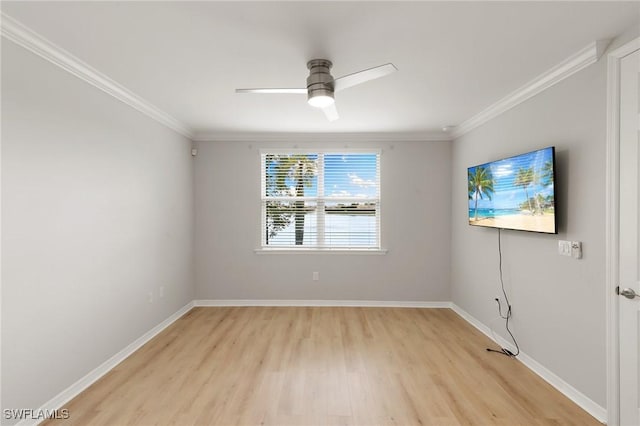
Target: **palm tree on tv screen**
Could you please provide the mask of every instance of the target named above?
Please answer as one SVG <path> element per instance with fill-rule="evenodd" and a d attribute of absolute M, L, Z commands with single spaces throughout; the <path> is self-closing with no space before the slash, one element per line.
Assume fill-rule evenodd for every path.
<path fill-rule="evenodd" d="M 468 177 L 469 199 L 474 198 L 474 220 L 477 220 L 478 212 L 478 199 L 482 199 L 486 196 L 490 201 L 494 190 L 494 180 L 490 169 L 482 166 L 478 166 L 472 171 L 474 172 L 468 171 Z"/>
<path fill-rule="evenodd" d="M 547 187 L 553 184 L 553 174 L 554 176 L 553 167 L 553 161 L 549 160 L 550 161 L 546 161 L 541 170 L 541 178 L 542 184 L 546 187 Z"/>
<path fill-rule="evenodd" d="M 530 198 L 529 198 L 527 189 L 536 179 L 534 171 L 532 167 L 528 168 L 520 168 L 517 173 L 514 182 L 514 186 L 522 187 L 525 193 L 526 198 L 530 212 L 534 212 L 533 211 Z"/>
<path fill-rule="evenodd" d="M 542 183 L 545 187 L 549 187 L 554 185 L 554 168 L 553 162 L 554 161 L 550 160 L 545 162 L 541 171 L 541 175 Z M 552 201 L 546 200 L 547 207 L 555 208 L 554 207 L 553 193 L 547 197 Z"/>
<path fill-rule="evenodd" d="M 474 195 L 475 191 L 471 177 L 471 173 L 472 172 L 468 171 L 468 200 L 472 200 Z"/>

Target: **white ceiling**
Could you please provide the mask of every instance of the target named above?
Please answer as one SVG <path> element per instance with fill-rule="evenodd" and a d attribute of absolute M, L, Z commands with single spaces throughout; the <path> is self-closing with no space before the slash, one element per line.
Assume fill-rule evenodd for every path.
<path fill-rule="evenodd" d="M 612 38 L 639 22 L 640 2 L 215 2 L 164 2 L 1 2 L 3 11 L 185 124 L 196 133 L 271 132 L 396 132 L 429 133 L 439 131 L 443 126 L 459 124 L 597 39 Z M 258 95 L 233 93 L 236 87 L 304 87 L 307 75 L 306 62 L 314 57 L 332 59 L 334 78 L 391 61 L 399 68 L 398 73 L 337 93 L 336 102 L 341 118 L 329 123 L 321 112 L 307 105 L 305 95 Z"/>

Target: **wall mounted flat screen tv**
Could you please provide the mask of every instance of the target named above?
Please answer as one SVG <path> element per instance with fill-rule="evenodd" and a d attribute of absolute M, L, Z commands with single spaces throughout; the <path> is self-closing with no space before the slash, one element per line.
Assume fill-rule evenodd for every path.
<path fill-rule="evenodd" d="M 557 227 L 555 203 L 555 147 L 547 148 L 468 168 L 468 219 L 470 225 L 553 234 L 557 234 Z"/>

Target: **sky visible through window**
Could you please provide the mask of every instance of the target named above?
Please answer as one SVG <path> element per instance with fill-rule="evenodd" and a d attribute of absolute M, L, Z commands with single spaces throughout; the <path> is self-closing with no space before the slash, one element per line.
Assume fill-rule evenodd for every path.
<path fill-rule="evenodd" d="M 325 174 L 325 196 L 334 198 L 349 197 L 356 197 L 360 198 L 373 197 L 377 197 L 378 190 L 376 180 L 376 154 L 324 154 Z M 318 184 L 316 176 L 312 181 L 310 186 L 304 188 L 304 195 L 313 197 L 318 196 Z M 286 183 L 289 188 L 293 188 L 295 185 L 293 178 L 287 178 Z M 317 155 L 308 153 L 307 158 L 312 161 L 317 161 Z"/>
<path fill-rule="evenodd" d="M 325 170 L 327 171 L 325 177 L 325 195 L 329 197 L 357 197 L 361 198 L 377 196 L 376 169 L 376 154 L 358 155 L 331 155 L 325 155 Z"/>

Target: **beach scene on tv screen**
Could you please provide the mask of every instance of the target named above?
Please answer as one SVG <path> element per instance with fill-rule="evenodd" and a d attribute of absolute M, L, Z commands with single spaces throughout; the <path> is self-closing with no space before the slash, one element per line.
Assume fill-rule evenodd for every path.
<path fill-rule="evenodd" d="M 473 225 L 494 227 L 499 228 L 551 233 L 555 233 L 554 175 L 553 148 L 547 148 L 541 150 L 469 168 L 468 179 L 469 224 Z"/>

